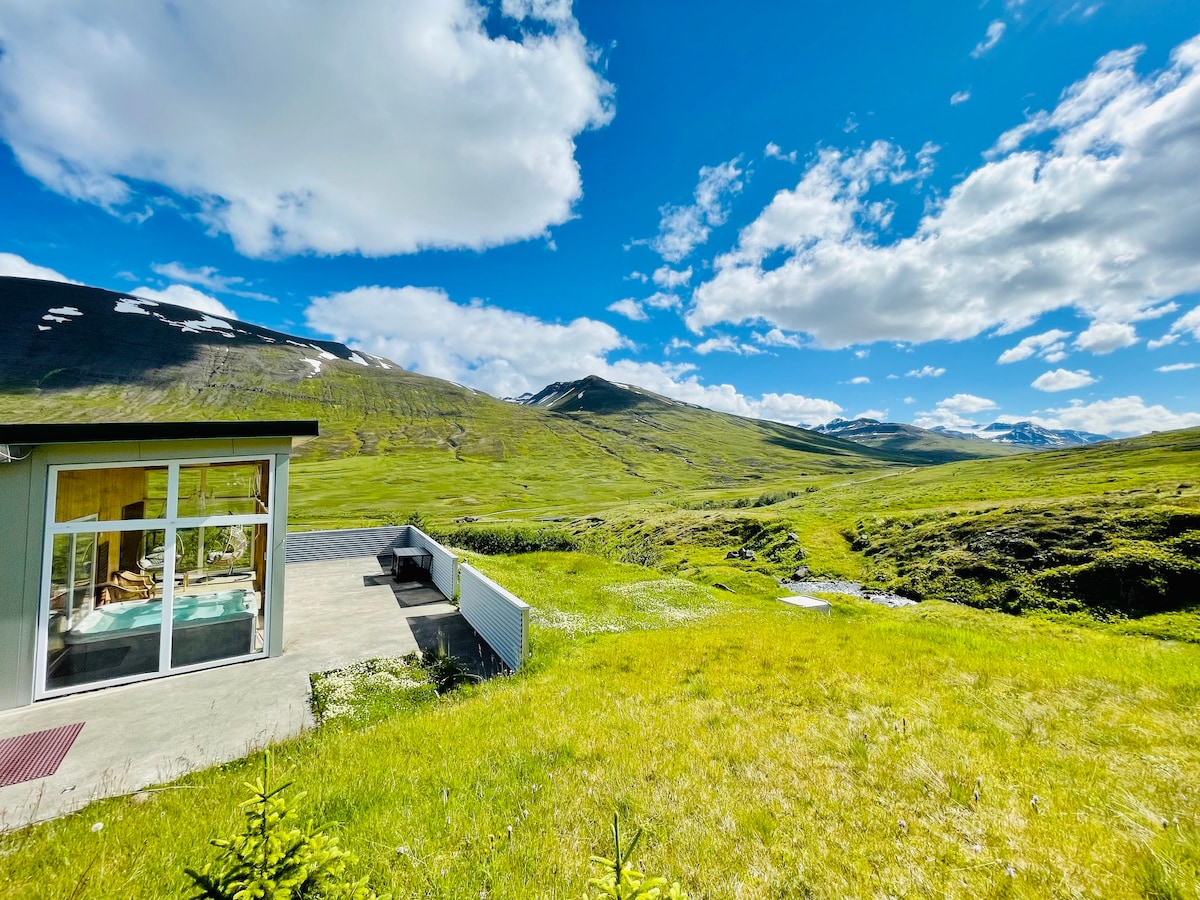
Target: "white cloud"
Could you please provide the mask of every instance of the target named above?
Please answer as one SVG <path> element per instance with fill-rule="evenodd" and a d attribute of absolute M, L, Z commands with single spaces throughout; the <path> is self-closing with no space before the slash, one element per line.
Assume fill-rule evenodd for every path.
<path fill-rule="evenodd" d="M 1200 363 L 1178 363 L 1157 367 L 1156 371 L 1163 373 L 1167 373 L 1181 371 L 1188 371 L 1200 367 Z"/>
<path fill-rule="evenodd" d="M 1064 340 L 1071 336 L 1071 332 L 1055 329 L 1043 333 L 1026 337 L 1015 346 L 1001 353 L 997 360 L 998 364 L 1007 364 L 1028 359 L 1036 354 L 1046 358 L 1053 356 L 1057 357 L 1052 362 L 1057 361 L 1065 356 L 1065 347 Z"/>
<path fill-rule="evenodd" d="M 765 333 L 754 332 L 751 337 L 755 342 L 765 346 L 780 347 L 787 347 L 798 349 L 805 347 L 806 343 L 800 335 L 786 334 L 779 329 L 774 328 Z"/>
<path fill-rule="evenodd" d="M 693 344 L 677 337 L 672 337 L 668 344 L 664 346 L 664 351 L 667 355 L 682 349 L 692 349 Z"/>
<path fill-rule="evenodd" d="M 659 291 L 644 300 L 645 304 L 656 309 L 673 309 L 679 307 L 681 304 L 679 297 L 671 293 Z"/>
<path fill-rule="evenodd" d="M 1193 136 L 1200 127 L 1200 37 L 1176 47 L 1167 71 L 1142 77 L 1134 69 L 1138 51 L 1106 55 L 1087 78 L 1068 88 L 1058 106 L 1000 137 L 994 154 L 931 205 L 912 233 L 893 239 L 884 229 L 889 221 L 887 192 L 920 176 L 899 148 L 881 141 L 852 152 L 823 149 L 793 189 L 780 192 L 740 235 L 735 248 L 715 260 L 715 275 L 697 288 L 686 320 L 694 332 L 721 322 L 765 321 L 769 326 L 809 334 L 817 345 L 834 348 L 877 341 L 964 340 L 993 329 L 1010 332 L 1025 328 L 1049 311 L 1070 308 L 1096 322 L 1132 322 L 1171 299 L 1200 289 L 1200 159 Z M 1039 148 L 1022 148 L 1026 136 L 1047 135 Z M 1133 215 L 1130 210 L 1152 210 L 1154 215 Z"/>
<path fill-rule="evenodd" d="M 633 271 L 627 276 L 625 276 L 625 280 L 637 280 L 644 284 L 649 281 L 649 276 L 639 271 Z"/>
<path fill-rule="evenodd" d="M 1032 382 L 1031 386 L 1039 391 L 1054 392 L 1075 389 L 1093 384 L 1098 380 L 1086 370 L 1073 371 L 1060 368 L 1055 370 L 1045 372 Z"/>
<path fill-rule="evenodd" d="M 694 193 L 694 204 L 683 206 L 666 205 L 660 208 L 661 217 L 659 234 L 648 242 L 652 249 L 669 262 L 676 263 L 690 255 L 694 248 L 706 242 L 713 228 L 722 225 L 727 218 L 729 200 L 743 189 L 743 174 L 739 157 L 716 166 L 700 168 L 698 184 Z"/>
<path fill-rule="evenodd" d="M 866 376 L 857 376 L 850 379 L 849 384 L 856 385 L 870 384 L 871 382 L 870 378 Z"/>
<path fill-rule="evenodd" d="M 146 205 L 140 182 L 165 186 L 212 228 L 231 235 L 238 251 L 255 257 L 301 253 L 386 255 L 433 247 L 482 248 L 536 236 L 569 219 L 582 190 L 574 140 L 580 132 L 610 120 L 612 88 L 598 73 L 596 53 L 585 41 L 566 3 L 503 3 L 505 36 L 490 37 L 485 22 L 489 8 L 477 0 L 364 0 L 354 4 L 213 2 L 132 4 L 118 0 L 48 0 L 36 3 L 7 3 L 0 24 L 0 131 L 25 171 L 59 193 L 118 211 Z"/>
<path fill-rule="evenodd" d="M 499 396 L 514 396 L 541 388 L 549 383 L 594 374 L 616 382 L 633 384 L 681 401 L 754 418 L 764 418 L 794 424 L 816 424 L 837 416 L 844 410 L 832 401 L 788 393 L 767 393 L 758 398 L 748 397 L 729 384 L 709 385 L 701 383 L 692 364 L 639 362 L 625 359 L 609 360 L 611 353 L 630 348 L 630 342 L 610 325 L 583 317 L 561 325 L 478 302 L 457 305 L 441 289 L 365 287 L 312 300 L 305 314 L 310 328 L 375 355 L 390 358 L 406 368 L 469 385 Z"/>
<path fill-rule="evenodd" d="M 704 341 L 695 346 L 695 352 L 703 356 L 713 352 L 730 352 L 739 355 L 758 355 L 765 352 L 759 348 L 739 342 L 729 335 L 721 335 Z"/>
<path fill-rule="evenodd" d="M 1200 340 L 1200 306 L 1197 306 L 1174 322 L 1167 336 L 1162 339 L 1159 344 L 1173 343 L 1181 337 L 1189 335 L 1196 340 Z"/>
<path fill-rule="evenodd" d="M 888 420 L 889 413 L 888 409 L 879 410 L 875 409 L 867 409 L 855 415 L 854 418 L 859 419 L 872 419 L 883 422 Z"/>
<path fill-rule="evenodd" d="M 607 309 L 634 321 L 646 321 L 650 318 L 639 302 L 631 298 L 626 298 L 617 301 L 609 305 Z"/>
<path fill-rule="evenodd" d="M 218 300 L 187 285 L 173 284 L 161 290 L 145 287 L 136 288 L 131 293 L 136 296 L 164 303 L 185 307 L 225 319 L 239 319 L 237 314 Z"/>
<path fill-rule="evenodd" d="M 913 424 L 925 428 L 945 427 L 952 428 L 969 428 L 978 424 L 971 416 L 976 413 L 997 409 L 997 404 L 992 400 L 967 393 L 959 393 L 938 402 L 932 411 L 918 412 L 913 419 Z"/>
<path fill-rule="evenodd" d="M 859 349 L 854 352 L 855 358 L 860 359 L 864 359 L 869 356 L 870 350 L 868 349 Z"/>
<path fill-rule="evenodd" d="M 1200 426 L 1200 412 L 1175 413 L 1160 405 L 1147 406 L 1140 396 L 1130 396 L 1086 403 L 1075 399 L 1066 407 L 1041 411 L 1046 415 L 1030 416 L 1030 421 L 1047 428 L 1081 430 L 1113 436 L 1132 435 Z"/>
<path fill-rule="evenodd" d="M 913 377 L 920 378 L 931 377 L 935 378 L 940 377 L 947 371 L 942 367 L 935 367 L 930 365 L 926 365 L 919 369 L 910 370 L 907 374 L 907 377 Z"/>
<path fill-rule="evenodd" d="M 313 299 L 304 314 L 309 327 L 421 373 L 479 387 L 500 396 L 515 396 L 559 380 L 580 378 L 590 374 L 603 374 L 608 353 L 631 345 L 612 325 L 582 317 L 562 325 L 475 301 L 466 305 L 454 303 L 443 290 L 410 286 L 400 288 L 366 287 Z"/>
<path fill-rule="evenodd" d="M 49 268 L 43 267 L 30 262 L 21 256 L 12 253 L 0 252 L 0 275 L 76 284 L 78 283 Z"/>
<path fill-rule="evenodd" d="M 859 123 L 856 119 L 854 114 L 852 112 L 847 118 L 842 128 L 844 133 L 850 134 L 856 131 L 859 127 Z"/>
<path fill-rule="evenodd" d="M 782 148 L 773 142 L 769 142 L 764 151 L 764 157 L 778 159 L 785 162 L 794 163 L 797 158 L 797 151 L 793 150 L 787 154 L 783 153 Z"/>
<path fill-rule="evenodd" d="M 145 287 L 136 288 L 131 293 L 136 296 L 192 309 L 227 319 L 238 319 L 237 314 L 218 300 L 186 285 L 172 284 L 161 290 Z M 81 284 L 54 270 L 31 263 L 19 255 L 8 253 L 0 253 L 0 275 L 31 278 L 74 284 Z"/>
<path fill-rule="evenodd" d="M 914 397 L 907 396 L 902 400 L 906 405 L 910 405 L 916 402 Z"/>
<path fill-rule="evenodd" d="M 1138 343 L 1136 331 L 1133 325 L 1122 323 L 1096 322 L 1078 336 L 1074 343 L 1077 348 L 1099 355 L 1105 354 Z"/>
<path fill-rule="evenodd" d="M 992 400 L 967 393 L 958 393 L 937 403 L 938 408 L 958 413 L 973 413 L 985 411 L 997 408 L 997 404 Z"/>
<path fill-rule="evenodd" d="M 959 105 L 968 101 L 971 96 L 970 90 L 961 90 L 951 95 L 950 100 L 950 105 Z"/>
<path fill-rule="evenodd" d="M 692 269 L 690 265 L 686 270 L 676 271 L 667 266 L 662 266 L 655 270 L 652 277 L 654 284 L 669 291 L 686 285 L 692 277 Z"/>
<path fill-rule="evenodd" d="M 151 267 L 154 272 L 173 281 L 194 284 L 211 291 L 222 292 L 253 299 L 273 301 L 272 297 L 261 293 L 246 290 L 244 278 L 233 276 L 222 276 L 214 266 L 203 266 L 198 269 L 189 269 L 178 261 L 162 264 L 153 264 Z"/>
<path fill-rule="evenodd" d="M 996 46 L 1003 36 L 1007 27 L 1003 21 L 999 20 L 989 23 L 984 40 L 978 43 L 971 53 L 972 57 L 979 58 Z"/>

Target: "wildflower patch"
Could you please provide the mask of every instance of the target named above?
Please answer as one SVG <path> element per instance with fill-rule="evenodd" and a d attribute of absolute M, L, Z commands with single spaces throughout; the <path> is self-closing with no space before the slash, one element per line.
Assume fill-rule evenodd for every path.
<path fill-rule="evenodd" d="M 360 661 L 335 669 L 310 675 L 311 707 L 318 724 L 337 723 L 362 725 L 383 718 L 396 710 L 416 708 L 437 699 L 437 690 L 428 673 L 419 663 L 414 653 L 401 657 L 384 657 Z"/>

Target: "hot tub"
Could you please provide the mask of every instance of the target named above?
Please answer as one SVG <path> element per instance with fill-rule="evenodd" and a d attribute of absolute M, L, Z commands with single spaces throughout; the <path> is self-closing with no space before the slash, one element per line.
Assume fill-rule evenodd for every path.
<path fill-rule="evenodd" d="M 107 604 L 94 609 L 63 636 L 69 660 L 67 668 L 78 673 L 89 672 L 94 676 L 87 680 L 100 680 L 157 671 L 157 656 L 161 629 L 162 603 L 157 600 L 132 600 Z M 176 667 L 246 655 L 254 652 L 256 616 L 244 590 L 231 590 L 208 594 L 183 594 L 175 596 L 173 603 L 172 666 Z"/>

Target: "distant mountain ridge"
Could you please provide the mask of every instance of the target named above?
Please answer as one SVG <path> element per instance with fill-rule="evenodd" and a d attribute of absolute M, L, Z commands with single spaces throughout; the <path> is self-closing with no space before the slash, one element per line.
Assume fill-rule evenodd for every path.
<path fill-rule="evenodd" d="M 512 402 L 562 412 L 612 412 L 641 408 L 654 408 L 663 409 L 680 408 L 703 409 L 697 406 L 663 396 L 633 385 L 610 382 L 598 376 L 591 375 L 575 381 L 552 383 L 536 393 L 523 395 L 518 398 L 511 398 Z"/>
<path fill-rule="evenodd" d="M 997 422 L 968 432 L 952 430 L 942 426 L 932 429 L 940 433 L 958 437 L 975 438 L 1025 447 L 1038 448 L 1058 448 L 1087 445 L 1112 440 L 1110 436 L 1075 430 L 1060 430 L 1048 429 L 1028 421 L 1012 423 Z"/>
<path fill-rule="evenodd" d="M 592 378 L 557 387 L 531 405 L 510 404 L 477 390 L 405 370 L 388 360 L 333 342 L 299 337 L 169 304 L 91 287 L 31 279 L 0 277 L 0 407 L 1 422 L 68 422 L 287 419 L 314 418 L 320 421 L 320 436 L 295 450 L 303 460 L 339 459 L 351 456 L 396 457 L 405 465 L 463 465 L 450 479 L 468 497 L 471 478 L 497 478 L 490 467 L 502 461 L 514 471 L 512 505 L 530 498 L 530 484 L 552 485 L 578 471 L 635 494 L 673 491 L 681 484 L 725 489 L 740 484 L 754 486 L 771 472 L 793 477 L 922 461 L 789 426 L 702 409 L 633 387 Z"/>
<path fill-rule="evenodd" d="M 1023 449 L 1054 449 L 1092 444 L 1112 439 L 1107 436 L 1080 431 L 1048 429 L 1027 421 L 1012 423 L 997 422 L 971 430 L 956 430 L 941 426 L 930 429 L 908 424 L 884 422 L 869 418 L 860 418 L 852 420 L 835 419 L 813 430 L 874 446 L 884 445 L 890 440 L 916 440 L 926 436 L 973 443 L 985 442 Z"/>

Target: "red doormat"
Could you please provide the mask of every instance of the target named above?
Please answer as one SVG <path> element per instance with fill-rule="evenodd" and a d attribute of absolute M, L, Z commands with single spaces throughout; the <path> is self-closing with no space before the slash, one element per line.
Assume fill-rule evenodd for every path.
<path fill-rule="evenodd" d="M 85 723 L 80 722 L 55 728 L 0 740 L 0 788 L 11 785 L 53 775 L 57 770 Z"/>

